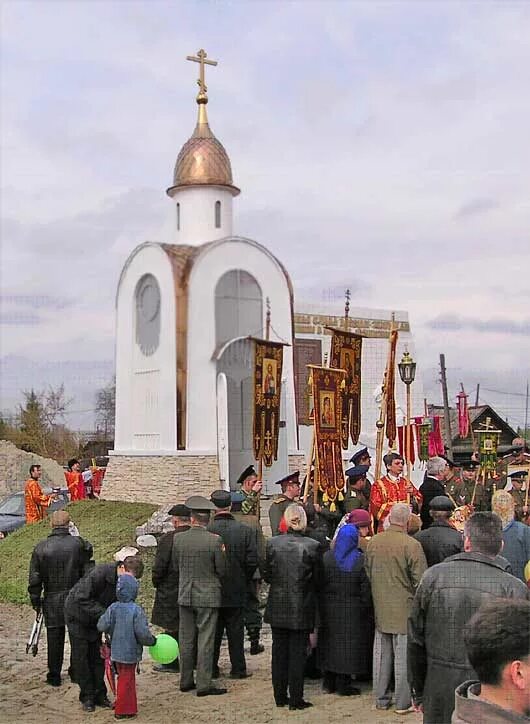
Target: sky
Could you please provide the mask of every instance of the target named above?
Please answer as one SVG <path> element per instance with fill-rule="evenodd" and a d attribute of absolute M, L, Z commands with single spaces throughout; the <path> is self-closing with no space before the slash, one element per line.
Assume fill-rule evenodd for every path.
<path fill-rule="evenodd" d="M 220 65 L 207 69 L 210 126 L 230 154 L 235 184 L 243 191 L 235 202 L 235 232 L 263 243 L 287 266 L 294 283 L 296 299 L 317 303 L 352 289 L 352 306 L 408 310 L 423 382 L 433 403 L 441 400 L 437 369 L 439 352 L 446 355 L 451 399 L 462 381 L 470 389 L 481 382 L 481 401 L 493 403 L 515 424 L 523 424 L 526 380 L 530 377 L 530 47 L 530 2 L 359 2 L 338 1 L 213 2 L 4 0 L 2 5 L 1 96 L 1 350 L 3 409 L 12 406 L 23 388 L 45 386 L 67 377 L 77 409 L 90 408 L 91 391 L 112 375 L 114 348 L 114 300 L 119 273 L 130 251 L 145 240 L 172 242 L 174 207 L 166 195 L 177 153 L 195 127 L 197 66 L 184 59 L 203 47 Z"/>

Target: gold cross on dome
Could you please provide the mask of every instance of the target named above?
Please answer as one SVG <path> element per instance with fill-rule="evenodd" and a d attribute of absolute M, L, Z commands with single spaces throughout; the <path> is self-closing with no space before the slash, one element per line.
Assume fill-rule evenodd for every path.
<path fill-rule="evenodd" d="M 197 83 L 199 86 L 199 92 L 197 97 L 197 101 L 207 102 L 207 88 L 205 81 L 204 68 L 205 64 L 215 66 L 219 63 L 217 61 L 209 60 L 207 58 L 207 53 L 201 48 L 197 53 L 197 56 L 187 56 L 187 60 L 199 63 L 200 67 L 200 75 Z"/>

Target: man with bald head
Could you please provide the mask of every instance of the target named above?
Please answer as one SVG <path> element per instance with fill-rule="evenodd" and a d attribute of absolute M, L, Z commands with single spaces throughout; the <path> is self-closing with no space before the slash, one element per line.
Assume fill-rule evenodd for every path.
<path fill-rule="evenodd" d="M 86 572 L 92 555 L 92 545 L 80 537 L 70 535 L 69 530 L 70 516 L 64 509 L 52 513 L 51 518 L 52 531 L 46 539 L 38 543 L 33 550 L 30 565 L 28 590 L 32 606 L 38 614 L 42 607 L 47 633 L 47 646 L 48 666 L 47 683 L 52 686 L 61 686 L 61 672 L 64 655 L 65 626 L 64 611 L 64 602 L 69 591 Z"/>

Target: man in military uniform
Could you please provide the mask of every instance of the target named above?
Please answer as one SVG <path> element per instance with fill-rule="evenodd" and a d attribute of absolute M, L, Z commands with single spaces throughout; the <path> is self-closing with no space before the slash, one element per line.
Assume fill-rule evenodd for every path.
<path fill-rule="evenodd" d="M 237 486 L 240 487 L 243 498 L 241 505 L 241 510 L 244 515 L 258 515 L 259 503 L 259 497 L 263 486 L 262 481 L 259 480 L 253 465 L 249 465 L 241 474 L 237 481 Z"/>
<path fill-rule="evenodd" d="M 230 679 L 242 679 L 252 675 L 247 672 L 244 651 L 244 613 L 247 595 L 247 588 L 257 568 L 257 550 L 255 537 L 249 527 L 237 521 L 231 513 L 231 497 L 229 492 L 222 490 L 215 490 L 209 498 L 218 510 L 208 528 L 210 532 L 220 535 L 225 546 L 227 561 L 227 574 L 222 583 L 222 596 L 217 625 L 213 664 L 213 676 L 219 675 L 219 656 L 223 635 L 226 629 L 231 666 Z"/>
<path fill-rule="evenodd" d="M 527 450 L 526 442 L 523 438 L 517 437 L 512 442 L 512 449 L 510 453 L 502 458 L 497 467 L 498 480 L 496 481 L 497 489 L 501 489 L 505 487 L 508 479 L 508 470 L 510 466 L 526 465 L 530 464 L 530 455 Z"/>
<path fill-rule="evenodd" d="M 191 529 L 175 536 L 173 543 L 172 564 L 179 579 L 179 589 L 178 598 L 180 622 L 179 629 L 180 657 L 180 691 L 187 692 L 197 688 L 197 696 L 227 694 L 226 688 L 217 688 L 212 685 L 212 674 L 215 639 L 219 607 L 221 603 L 222 581 L 227 571 L 225 550 L 221 537 L 206 530 L 210 517 L 210 511 L 216 508 L 209 500 L 201 496 L 192 496 L 185 501 L 185 505 L 191 510 Z M 194 667 L 196 671 L 196 683 L 194 679 Z"/>
<path fill-rule="evenodd" d="M 458 499 L 454 498 L 458 506 L 466 504 L 474 504 L 474 511 L 482 510 L 486 510 L 485 503 L 485 495 L 484 486 L 479 483 L 475 486 L 479 464 L 475 461 L 471 459 L 462 462 L 462 485 L 461 492 Z M 465 502 L 460 502 L 462 500 Z"/>
<path fill-rule="evenodd" d="M 369 495 L 366 495 L 366 475 L 370 466 L 358 464 L 346 470 L 347 481 L 346 486 L 346 490 L 343 503 L 343 508 L 345 513 L 349 513 L 353 510 L 360 509 L 368 510 L 369 506 Z"/>
<path fill-rule="evenodd" d="M 525 504 L 526 502 L 526 490 L 523 491 L 524 484 L 528 485 L 528 476 L 526 470 L 519 471 L 515 471 L 508 476 L 512 483 L 512 488 L 507 492 L 512 496 L 514 503 L 515 516 L 516 520 L 527 523 L 528 515 L 529 506 Z"/>
<path fill-rule="evenodd" d="M 293 503 L 300 493 L 299 471 L 295 471 L 275 483 L 282 486 L 282 494 L 273 501 L 269 509 L 269 517 L 272 535 L 280 535 L 279 527 L 285 510 Z"/>
<path fill-rule="evenodd" d="M 254 468 L 251 464 L 242 473 L 237 481 L 240 491 L 231 494 L 232 505 L 231 510 L 237 520 L 250 528 L 253 534 L 258 553 L 258 566 L 252 578 L 247 583 L 247 591 L 244 614 L 244 622 L 250 644 L 250 655 L 257 655 L 264 652 L 264 647 L 260 642 L 260 637 L 262 626 L 262 618 L 260 596 L 260 592 L 262 581 L 259 563 L 264 561 L 265 555 L 265 540 L 258 515 L 258 503 L 263 484 L 259 480 Z"/>
<path fill-rule="evenodd" d="M 456 509 L 463 505 L 469 505 L 475 483 L 474 479 L 464 481 L 464 472 L 463 467 L 458 471 L 454 462 L 445 456 L 442 456 L 447 463 L 447 467 L 445 471 L 445 477 L 444 481 L 446 495 L 454 502 Z M 473 471 L 467 471 L 472 473 L 476 467 L 477 463 L 473 462 Z"/>
<path fill-rule="evenodd" d="M 158 543 L 152 569 L 152 581 L 156 592 L 151 617 L 152 623 L 163 628 L 167 634 L 178 640 L 179 622 L 179 607 L 175 604 L 178 599 L 179 583 L 178 575 L 171 563 L 174 536 L 190 529 L 190 511 L 184 504 L 177 504 L 167 512 L 172 518 L 173 530 L 163 535 Z M 177 657 L 174 662 L 167 664 L 156 664 L 153 668 L 156 672 L 174 673 L 179 671 L 179 661 Z"/>

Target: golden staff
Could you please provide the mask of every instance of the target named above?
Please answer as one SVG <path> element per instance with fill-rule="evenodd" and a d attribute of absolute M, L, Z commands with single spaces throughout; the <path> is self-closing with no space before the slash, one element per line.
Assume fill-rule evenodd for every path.
<path fill-rule="evenodd" d="M 390 373 L 390 367 L 392 347 L 392 337 L 395 330 L 395 314 L 392 313 L 389 338 L 389 347 L 386 367 L 383 378 L 381 402 L 379 419 L 376 423 L 377 430 L 376 445 L 376 461 L 374 475 L 375 481 L 379 480 L 381 472 L 382 455 L 384 442 L 384 431 L 386 420 L 386 412 L 388 392 L 387 387 L 387 383 Z"/>

